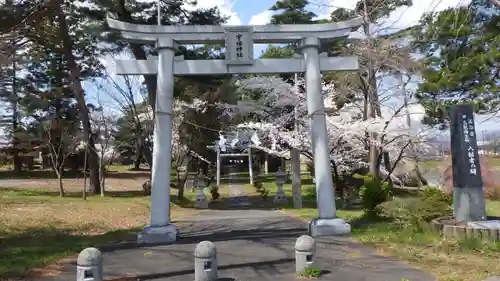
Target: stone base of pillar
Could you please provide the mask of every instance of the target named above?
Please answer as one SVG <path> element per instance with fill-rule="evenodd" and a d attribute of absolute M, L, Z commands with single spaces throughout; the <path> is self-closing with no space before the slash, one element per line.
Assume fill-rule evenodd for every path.
<path fill-rule="evenodd" d="M 309 235 L 313 237 L 322 236 L 330 236 L 349 235 L 351 232 L 351 226 L 342 219 L 341 218 L 325 219 L 321 218 L 317 218 L 312 220 L 309 224 Z"/>
<path fill-rule="evenodd" d="M 176 241 L 179 235 L 177 227 L 173 223 L 165 226 L 157 227 L 146 226 L 142 232 L 137 235 L 137 244 L 164 244 L 171 243 Z"/>

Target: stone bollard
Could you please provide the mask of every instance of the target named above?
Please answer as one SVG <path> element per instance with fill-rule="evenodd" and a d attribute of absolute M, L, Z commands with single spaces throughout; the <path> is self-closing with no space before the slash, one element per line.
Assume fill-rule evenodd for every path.
<path fill-rule="evenodd" d="M 297 239 L 295 246 L 295 254 L 296 270 L 296 274 L 302 274 L 306 268 L 310 267 L 310 266 L 314 265 L 315 259 L 315 253 L 316 247 L 314 238 L 307 235 L 303 235 Z"/>
<path fill-rule="evenodd" d="M 215 244 L 209 241 L 203 241 L 198 243 L 195 249 L 194 254 L 195 281 L 215 281 L 218 279 L 217 264 L 217 250 Z"/>
<path fill-rule="evenodd" d="M 94 248 L 86 248 L 78 254 L 77 263 L 77 276 L 76 281 L 103 281 L 103 260 L 102 253 L 98 249 Z"/>

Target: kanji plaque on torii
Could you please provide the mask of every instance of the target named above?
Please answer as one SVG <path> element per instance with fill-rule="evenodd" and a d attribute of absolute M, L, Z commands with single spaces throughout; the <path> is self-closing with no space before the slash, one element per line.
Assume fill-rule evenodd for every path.
<path fill-rule="evenodd" d="M 226 49 L 226 59 L 228 64 L 246 64 L 250 65 L 254 63 L 253 52 L 253 28 L 250 26 L 239 26 L 237 27 L 225 27 L 226 35 L 225 43 Z"/>

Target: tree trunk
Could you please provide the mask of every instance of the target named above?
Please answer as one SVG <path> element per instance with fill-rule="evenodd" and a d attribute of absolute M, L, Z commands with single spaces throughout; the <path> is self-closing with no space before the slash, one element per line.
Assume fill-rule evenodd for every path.
<path fill-rule="evenodd" d="M 176 185 L 178 189 L 178 194 L 177 196 L 179 200 L 183 199 L 184 197 L 184 188 L 188 175 L 188 171 L 187 166 L 186 164 L 185 169 L 183 175 L 185 176 L 181 177 L 180 174 L 180 170 L 181 169 L 177 168 L 176 175 L 177 180 L 176 181 Z"/>
<path fill-rule="evenodd" d="M 177 196 L 179 200 L 185 199 L 184 198 L 184 181 L 179 181 L 178 184 L 178 196 Z"/>
<path fill-rule="evenodd" d="M 22 164 L 21 160 L 19 156 L 19 140 L 17 136 L 18 124 L 18 107 L 17 84 L 17 72 L 16 57 L 14 57 L 13 63 L 13 67 L 12 88 L 12 96 L 11 100 L 12 110 L 12 123 L 13 143 L 13 152 L 14 172 L 19 174 L 22 170 Z M 15 55 L 15 51 L 14 54 Z"/>
<path fill-rule="evenodd" d="M 378 95 L 378 90 L 376 78 L 376 72 L 370 57 L 368 59 L 366 69 L 368 81 L 365 94 L 368 101 L 368 112 L 367 117 L 370 118 L 381 117 L 381 110 Z M 371 131 L 369 138 L 369 164 L 370 172 L 373 173 L 376 178 L 380 178 L 380 171 L 376 169 L 380 167 L 379 162 L 380 162 L 379 147 L 378 141 L 379 137 L 377 133 Z M 369 15 L 371 12 L 369 10 L 372 4 L 372 1 L 363 0 L 363 30 L 365 34 L 368 46 L 373 48 L 373 39 L 371 33 Z"/>
<path fill-rule="evenodd" d="M 140 166 L 142 158 L 142 154 L 137 154 L 133 164 L 133 169 L 135 170 L 139 170 L 140 168 Z"/>
<path fill-rule="evenodd" d="M 184 158 L 177 167 L 176 172 L 176 176 L 177 180 L 176 185 L 178 189 L 178 199 L 183 199 L 184 197 L 184 190 L 185 182 L 186 182 L 189 175 L 188 170 L 188 166 L 190 165 L 191 161 L 192 160 L 188 160 L 186 164 Z M 181 167 L 183 167 L 184 171 L 183 173 L 183 177 L 180 176 L 180 173 Z M 188 156 L 188 153 L 184 154 Z M 184 164 L 185 162 L 185 166 L 182 166 Z"/>
<path fill-rule="evenodd" d="M 101 190 L 100 180 L 99 161 L 99 157 L 95 148 L 94 139 L 90 138 L 88 144 L 87 142 L 86 148 L 88 151 L 88 160 L 90 180 L 91 190 L 93 194 L 100 194 Z M 86 108 L 85 113 L 88 119 L 88 112 Z M 89 134 L 90 136 L 90 123 L 88 123 Z M 85 131 L 84 136 L 85 138 Z M 84 103 L 85 108 L 86 107 Z"/>
<path fill-rule="evenodd" d="M 302 208 L 301 184 L 300 163 L 300 153 L 298 149 L 292 147 L 291 151 L 292 165 L 292 169 L 291 173 L 292 177 L 292 186 L 293 202 L 294 208 Z"/>
<path fill-rule="evenodd" d="M 143 156 L 142 155 L 142 149 L 143 151 L 142 145 L 140 141 L 137 141 L 136 148 L 135 159 L 133 164 L 134 168 L 132 169 L 137 170 L 141 169 L 140 168 L 141 161 Z"/>
<path fill-rule="evenodd" d="M 388 152 L 383 152 L 383 156 L 384 166 L 387 171 L 389 174 L 390 175 L 393 173 L 392 168 L 390 161 L 389 154 Z M 393 182 L 391 178 L 391 177 L 388 178 L 389 188 L 391 191 L 392 193 L 393 187 Z"/>
<path fill-rule="evenodd" d="M 334 160 L 330 160 L 331 167 L 332 171 L 332 176 L 334 185 L 333 188 L 333 193 L 335 197 L 339 195 L 342 200 L 344 199 L 344 186 L 341 182 L 340 176 L 338 172 L 337 166 Z"/>
<path fill-rule="evenodd" d="M 83 169 L 84 175 L 84 182 L 82 192 L 82 197 L 85 201 L 87 198 L 87 161 L 88 157 L 87 150 L 85 150 L 84 157 L 84 165 Z"/>
<path fill-rule="evenodd" d="M 59 193 L 60 197 L 64 197 L 65 195 L 64 187 L 63 185 L 62 174 L 64 165 L 59 165 L 61 166 L 56 169 L 57 178 L 58 178 L 59 189 Z"/>
<path fill-rule="evenodd" d="M 73 43 L 69 34 L 68 26 L 66 20 L 65 14 L 63 10 L 64 0 L 52 0 L 52 5 L 57 15 L 59 25 L 60 35 L 63 45 L 61 50 L 65 56 L 70 70 L 70 86 L 75 94 L 79 110 L 80 117 L 82 121 L 83 133 L 84 139 L 89 140 L 86 144 L 87 151 L 88 149 L 90 174 L 90 182 L 92 186 L 92 192 L 96 194 L 100 192 L 99 170 L 98 159 L 93 140 L 90 136 L 91 136 L 90 120 L 87 106 L 85 100 L 84 91 L 81 82 L 81 73 L 74 56 L 72 52 L 73 50 Z"/>
<path fill-rule="evenodd" d="M 101 185 L 100 192 L 100 196 L 103 197 L 104 197 L 105 187 L 105 167 L 103 164 L 103 155 L 100 155 L 99 160 L 99 169 L 100 187 Z"/>
<path fill-rule="evenodd" d="M 143 144 L 142 147 L 141 153 L 143 156 L 145 160 L 148 165 L 150 170 L 152 169 L 152 151 L 149 145 L 150 144 Z"/>
<path fill-rule="evenodd" d="M 267 152 L 264 152 L 264 174 L 267 175 L 269 174 L 269 172 L 268 157 L 269 157 Z"/>

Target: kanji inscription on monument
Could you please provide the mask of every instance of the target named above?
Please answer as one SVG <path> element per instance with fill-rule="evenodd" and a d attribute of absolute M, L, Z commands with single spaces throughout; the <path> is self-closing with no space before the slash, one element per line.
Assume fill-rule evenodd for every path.
<path fill-rule="evenodd" d="M 451 134 L 452 166 L 453 176 L 453 208 L 456 221 L 465 222 L 484 220 L 486 215 L 485 210 L 485 204 L 482 177 L 476 136 L 473 115 L 473 110 L 471 105 L 455 105 L 451 111 L 451 126 L 450 130 Z"/>
<path fill-rule="evenodd" d="M 463 187 L 482 188 L 483 184 L 481 176 L 481 171 L 480 167 L 478 149 L 473 116 L 472 107 L 467 105 L 459 105 L 453 108 L 451 118 L 451 142 L 452 158 L 453 180 L 453 185 L 456 187 Z"/>

